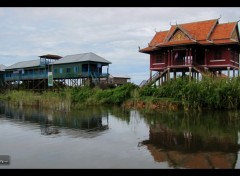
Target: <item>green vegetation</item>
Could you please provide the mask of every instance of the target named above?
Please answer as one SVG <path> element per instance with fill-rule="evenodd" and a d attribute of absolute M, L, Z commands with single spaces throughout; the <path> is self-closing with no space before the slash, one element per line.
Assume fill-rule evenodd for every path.
<path fill-rule="evenodd" d="M 197 82 L 196 80 L 188 81 L 188 78 L 183 78 L 183 79 L 179 77 L 175 80 L 170 81 L 163 86 L 159 88 L 154 90 L 152 96 L 155 97 L 164 97 L 173 98 L 181 101 L 185 109 L 190 109 L 188 108 L 195 109 L 207 108 L 216 109 L 236 109 L 240 107 L 240 78 L 234 78 L 230 80 L 222 79 L 216 79 L 206 78 L 201 81 Z"/>
<path fill-rule="evenodd" d="M 200 81 L 193 80 L 189 81 L 188 77 L 179 77 L 175 80 L 172 80 L 159 87 L 155 86 L 146 86 L 141 88 L 131 83 L 126 84 L 120 87 L 104 89 L 87 87 L 65 88 L 58 92 L 47 91 L 40 93 L 35 93 L 28 91 L 10 91 L 0 95 L 1 99 L 9 100 L 24 105 L 39 105 L 42 107 L 48 107 L 59 110 L 68 110 L 72 108 L 78 109 L 86 106 L 97 105 L 127 105 L 123 107 L 131 107 L 147 109 L 164 109 L 168 104 L 172 104 L 166 109 L 174 109 L 173 105 L 180 104 L 184 107 L 185 110 L 196 109 L 201 110 L 202 108 L 221 109 L 236 109 L 240 107 L 240 78 L 234 78 L 229 80 L 225 79 L 216 79 L 206 78 Z"/>
<path fill-rule="evenodd" d="M 21 91 L 23 90 L 16 91 L 16 90 L 5 92 L 5 94 L 0 95 L 0 99 L 11 101 L 18 105 L 37 106 L 48 108 L 56 110 L 67 111 L 71 108 L 75 109 L 79 109 L 84 108 L 87 104 L 88 106 L 95 105 L 121 105 L 123 102 L 131 97 L 131 93 L 137 86 L 133 84 L 129 83 L 122 86 L 112 89 L 107 89 L 103 90 L 99 88 L 93 88 L 85 86 L 86 87 L 71 88 L 67 88 L 63 89 L 58 92 L 49 91 L 45 91 L 41 93 L 32 92 L 30 91 Z"/>
<path fill-rule="evenodd" d="M 0 99 L 10 101 L 14 103 L 15 105 L 24 106 L 38 106 L 44 108 L 48 108 L 56 110 L 62 110 L 66 111 L 70 110 L 70 109 L 71 102 L 70 89 L 65 89 L 61 92 L 62 93 L 45 91 L 41 93 L 38 93 L 30 91 L 24 91 L 20 90 L 18 91 L 16 90 L 5 92 L 5 94 L 0 95 Z"/>
<path fill-rule="evenodd" d="M 80 107 L 83 105 L 120 105 L 125 101 L 130 98 L 132 93 L 137 87 L 137 86 L 131 83 L 129 83 L 122 86 L 114 88 L 115 89 L 107 89 L 103 90 L 99 88 L 92 88 L 85 86 L 86 87 L 77 88 L 73 88 L 71 92 L 72 107 Z"/>

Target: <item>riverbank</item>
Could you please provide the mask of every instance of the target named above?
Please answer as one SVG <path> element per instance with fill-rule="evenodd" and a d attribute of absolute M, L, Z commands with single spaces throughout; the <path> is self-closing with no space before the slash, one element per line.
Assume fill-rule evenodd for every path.
<path fill-rule="evenodd" d="M 224 79 L 214 79 L 206 78 L 200 81 L 193 80 L 189 81 L 188 77 L 186 78 L 179 77 L 175 80 L 171 80 L 160 87 L 154 86 L 146 86 L 141 88 L 131 83 L 126 84 L 120 87 L 104 89 L 87 87 L 73 88 L 67 88 L 63 89 L 58 92 L 47 91 L 40 93 L 36 93 L 29 91 L 9 91 L 0 95 L 0 99 L 13 102 L 18 105 L 37 106 L 56 110 L 67 111 L 71 109 L 79 109 L 87 107 L 85 106 L 108 105 L 116 105 L 121 106 L 124 108 L 133 108 L 142 110 L 147 112 L 150 111 L 167 110 L 176 111 L 182 109 L 188 111 L 193 109 L 200 110 L 203 108 L 214 109 L 238 109 L 240 106 L 240 78 L 235 78 L 230 80 Z"/>

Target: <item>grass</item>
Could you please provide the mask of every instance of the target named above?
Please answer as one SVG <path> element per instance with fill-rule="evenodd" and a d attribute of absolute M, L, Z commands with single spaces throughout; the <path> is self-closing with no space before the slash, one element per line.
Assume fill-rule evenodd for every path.
<path fill-rule="evenodd" d="M 142 103 L 145 104 L 144 108 L 152 108 L 162 103 L 177 104 L 181 104 L 185 110 L 195 109 L 200 111 L 202 108 L 217 109 L 238 109 L 240 106 L 240 78 L 234 78 L 229 80 L 223 79 L 214 79 L 206 78 L 200 81 L 193 80 L 189 81 L 188 77 L 179 77 L 175 80 L 171 80 L 160 87 L 152 86 L 146 86 L 142 88 L 130 83 L 114 88 L 104 89 L 87 87 L 66 88 L 59 92 L 54 92 L 48 91 L 40 93 L 36 93 L 29 91 L 9 91 L 4 94 L 0 95 L 0 99 L 8 100 L 25 105 L 38 105 L 42 107 L 46 107 L 58 110 L 70 110 L 70 108 L 80 109 L 87 106 L 106 105 L 122 105 L 127 102 L 132 102 L 132 104 Z"/>

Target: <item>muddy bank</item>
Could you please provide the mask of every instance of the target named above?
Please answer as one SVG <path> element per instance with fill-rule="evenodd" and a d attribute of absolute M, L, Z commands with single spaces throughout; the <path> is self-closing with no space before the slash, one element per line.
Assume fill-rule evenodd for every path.
<path fill-rule="evenodd" d="M 130 109 L 134 109 L 150 111 L 176 111 L 183 110 L 183 106 L 180 102 L 176 102 L 163 100 L 152 101 L 136 100 L 126 100 L 122 105 L 123 108 Z"/>

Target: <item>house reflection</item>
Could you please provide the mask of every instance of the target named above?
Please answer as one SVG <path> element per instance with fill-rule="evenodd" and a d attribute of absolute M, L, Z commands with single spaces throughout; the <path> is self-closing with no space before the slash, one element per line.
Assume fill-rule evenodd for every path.
<path fill-rule="evenodd" d="M 108 112 L 100 108 L 85 109 L 81 111 L 72 111 L 68 113 L 58 112 L 60 111 L 55 111 L 55 112 L 37 108 L 35 107 L 22 107 L 14 106 L 13 104 L 0 102 L 0 114 L 2 117 L 6 117 L 13 120 L 12 122 L 22 124 L 19 122 L 28 122 L 27 124 L 32 126 L 36 125 L 40 126 L 41 135 L 55 135 L 60 133 L 63 131 L 68 135 L 75 137 L 81 137 L 90 138 L 95 137 L 101 135 L 103 131 L 108 130 Z"/>
<path fill-rule="evenodd" d="M 238 141 L 227 135 L 218 137 L 214 136 L 202 136 L 197 133 L 193 133 L 187 130 L 179 131 L 174 130 L 163 124 L 158 123 L 150 126 L 149 139 L 141 142 L 140 144 L 146 146 L 150 152 L 156 162 L 168 162 L 169 167 L 180 168 L 192 168 L 190 169 L 201 168 L 207 169 L 212 168 L 218 168 L 222 169 L 229 168 L 229 169 L 234 168 L 237 160 L 237 155 L 240 148 Z"/>

